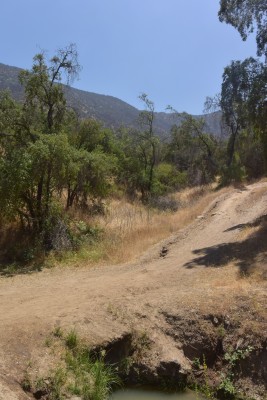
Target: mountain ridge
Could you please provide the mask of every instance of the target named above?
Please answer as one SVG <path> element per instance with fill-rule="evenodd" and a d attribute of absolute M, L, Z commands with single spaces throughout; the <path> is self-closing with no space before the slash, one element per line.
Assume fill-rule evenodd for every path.
<path fill-rule="evenodd" d="M 121 126 L 138 129 L 138 117 L 141 111 L 135 107 L 120 99 L 114 96 L 95 93 L 72 87 L 63 85 L 68 105 L 73 108 L 81 118 L 93 118 L 102 122 L 104 126 L 115 129 Z M 9 90 L 14 98 L 18 101 L 22 101 L 24 96 L 24 91 L 18 80 L 18 75 L 21 70 L 21 68 L 0 63 L 0 90 Z M 170 113 L 160 112 L 155 112 L 155 130 L 158 135 L 162 137 L 169 137 L 171 127 L 175 124 L 179 124 L 179 118 Z M 221 137 L 225 135 L 221 126 L 221 112 L 213 112 L 215 113 L 193 116 L 196 118 L 204 118 L 206 126 L 205 126 L 207 133 L 210 133 L 217 137 Z"/>

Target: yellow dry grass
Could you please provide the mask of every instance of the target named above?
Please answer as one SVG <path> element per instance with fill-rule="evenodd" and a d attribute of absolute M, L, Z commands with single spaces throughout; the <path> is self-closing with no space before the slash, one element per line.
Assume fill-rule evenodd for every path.
<path fill-rule="evenodd" d="M 261 229 L 261 225 L 257 226 L 248 226 L 244 228 L 240 231 L 237 233 L 236 238 L 238 241 L 242 241 L 250 237 L 255 234 Z"/>
<path fill-rule="evenodd" d="M 108 263 L 115 264 L 129 262 L 135 260 L 151 246 L 168 237 L 189 224 L 204 211 L 207 206 L 220 194 L 228 189 L 216 192 L 210 187 L 199 187 L 187 189 L 172 196 L 180 205 L 177 212 L 161 211 L 146 207 L 139 202 L 131 203 L 124 199 L 112 199 L 107 206 L 107 211 L 105 215 L 101 216 L 97 216 L 93 218 L 85 215 L 79 215 L 78 218 L 102 228 L 104 233 L 101 241 L 89 247 L 84 246 L 77 255 L 76 260 L 71 257 L 71 262 L 79 265 L 84 263 L 93 265 L 99 263 Z"/>

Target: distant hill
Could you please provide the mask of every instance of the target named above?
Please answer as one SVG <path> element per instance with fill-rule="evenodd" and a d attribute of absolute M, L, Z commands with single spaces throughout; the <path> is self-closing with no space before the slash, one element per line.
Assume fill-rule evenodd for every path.
<path fill-rule="evenodd" d="M 98 94 L 77 89 L 67 86 L 63 86 L 68 104 L 75 109 L 81 118 L 94 118 L 101 121 L 106 126 L 112 128 L 116 128 L 122 126 L 138 128 L 138 117 L 140 110 L 119 99 L 112 96 Z M 20 68 L 10 66 L 0 63 L 0 90 L 9 89 L 15 99 L 19 101 L 23 100 L 24 93 L 23 88 L 18 81 L 18 75 L 21 70 Z M 162 137 L 168 137 L 170 129 L 174 124 L 179 124 L 179 119 L 173 115 L 168 113 L 160 112 L 155 114 L 155 131 Z M 218 137 L 223 136 L 221 125 L 221 112 L 217 112 L 205 115 L 194 116 L 198 118 L 203 117 L 206 123 L 206 131 Z"/>

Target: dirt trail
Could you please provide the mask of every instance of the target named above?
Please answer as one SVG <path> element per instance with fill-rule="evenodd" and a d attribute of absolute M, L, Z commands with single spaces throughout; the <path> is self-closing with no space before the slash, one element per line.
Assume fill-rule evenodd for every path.
<path fill-rule="evenodd" d="M 168 240 L 155 247 L 143 257 L 140 262 L 129 265 L 104 267 L 92 269 L 76 269 L 72 268 L 49 270 L 26 276 L 18 276 L 11 278 L 0 278 L 0 382 L 2 374 L 2 383 L 11 385 L 14 380 L 15 373 L 19 375 L 44 341 L 47 334 L 56 325 L 67 327 L 75 327 L 95 343 L 106 340 L 122 332 L 126 325 L 133 324 L 152 328 L 152 332 L 164 322 L 161 316 L 165 311 L 177 308 L 191 309 L 212 308 L 220 309 L 227 306 L 235 295 L 236 283 L 235 279 L 226 279 L 226 275 L 236 276 L 240 272 L 246 272 L 246 263 L 239 254 L 240 232 L 259 218 L 267 213 L 267 181 L 247 186 L 244 190 L 234 189 L 230 192 L 219 196 L 195 222 Z M 259 290 L 245 283 L 238 287 L 240 293 Z M 228 264 L 233 259 L 238 261 L 231 269 L 217 268 Z M 160 250 L 164 244 L 167 249 L 166 257 L 160 257 Z M 24 399 L 24 394 L 14 394 L 13 398 Z M 0 399 L 9 398 L 7 394 L 0 394 Z"/>

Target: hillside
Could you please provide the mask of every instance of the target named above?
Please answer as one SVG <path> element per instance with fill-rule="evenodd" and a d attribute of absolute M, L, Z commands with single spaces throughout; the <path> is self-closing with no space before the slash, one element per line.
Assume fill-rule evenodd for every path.
<path fill-rule="evenodd" d="M 68 104 L 75 109 L 82 118 L 94 118 L 103 122 L 104 125 L 111 128 L 116 128 L 122 126 L 138 128 L 138 117 L 140 110 L 119 99 L 112 96 L 98 94 L 81 90 L 68 86 L 64 86 L 65 91 Z M 23 89 L 18 81 L 18 75 L 21 69 L 0 63 L 0 90 L 4 90 L 9 89 L 16 100 L 23 100 Z M 155 128 L 158 134 L 164 137 L 168 136 L 171 126 L 180 121 L 177 118 L 170 114 L 162 112 L 158 112 L 155 118 Z M 204 116 L 206 123 L 206 131 L 218 137 L 222 137 L 221 120 L 221 116 L 220 112 L 216 112 Z M 196 116 L 198 118 L 203 116 Z"/>

